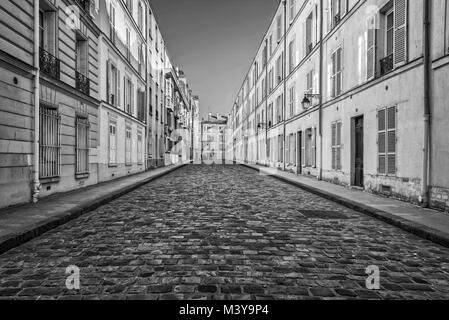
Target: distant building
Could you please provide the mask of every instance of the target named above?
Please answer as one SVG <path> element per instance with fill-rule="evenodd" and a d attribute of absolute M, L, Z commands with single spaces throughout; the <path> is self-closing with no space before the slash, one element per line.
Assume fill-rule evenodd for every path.
<path fill-rule="evenodd" d="M 201 161 L 204 163 L 208 163 L 223 164 L 226 159 L 226 136 L 228 117 L 224 115 L 216 114 L 209 114 L 208 119 L 202 121 L 201 126 L 201 151 Z"/>

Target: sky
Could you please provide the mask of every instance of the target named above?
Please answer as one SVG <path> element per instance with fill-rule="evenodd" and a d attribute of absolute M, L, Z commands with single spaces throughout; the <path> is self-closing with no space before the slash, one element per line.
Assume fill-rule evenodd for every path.
<path fill-rule="evenodd" d="M 166 44 L 170 58 L 173 64 L 185 72 L 190 86 L 194 94 L 200 96 L 200 105 L 202 117 L 206 118 L 208 113 L 229 113 L 231 109 L 241 85 L 278 5 L 279 0 L 150 0 L 150 2 Z"/>

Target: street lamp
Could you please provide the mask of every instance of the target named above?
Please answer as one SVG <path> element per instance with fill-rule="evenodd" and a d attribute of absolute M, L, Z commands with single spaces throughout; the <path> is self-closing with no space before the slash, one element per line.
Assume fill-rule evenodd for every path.
<path fill-rule="evenodd" d="M 305 110 L 309 109 L 312 105 L 312 99 L 316 98 L 316 99 L 320 98 L 320 95 L 318 94 L 310 94 L 306 93 L 302 102 L 301 103 L 304 110 Z"/>

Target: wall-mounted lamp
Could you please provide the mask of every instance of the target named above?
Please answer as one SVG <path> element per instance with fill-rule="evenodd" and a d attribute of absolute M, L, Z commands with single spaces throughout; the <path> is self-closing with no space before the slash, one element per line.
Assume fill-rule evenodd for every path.
<path fill-rule="evenodd" d="M 301 103 L 304 110 L 305 110 L 309 109 L 312 105 L 312 99 L 319 99 L 320 97 L 320 95 L 318 94 L 310 94 L 306 93 L 302 102 Z"/>

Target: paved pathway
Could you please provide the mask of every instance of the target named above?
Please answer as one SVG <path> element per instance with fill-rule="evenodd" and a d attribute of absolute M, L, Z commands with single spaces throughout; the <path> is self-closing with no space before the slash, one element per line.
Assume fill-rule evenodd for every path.
<path fill-rule="evenodd" d="M 449 299 L 449 249 L 424 240 L 377 220 L 355 212 L 268 176 L 261 176 L 251 169 L 240 166 L 208 166 L 190 165 L 138 189 L 100 208 L 0 256 L 0 297 L 42 299 L 60 298 L 167 299 L 269 299 L 358 298 L 386 299 L 400 298 Z M 69 264 L 79 266 L 81 273 L 81 287 L 79 291 L 71 291 L 65 288 L 66 268 Z M 380 268 L 381 290 L 373 291 L 365 288 L 365 268 L 373 264 Z"/>

